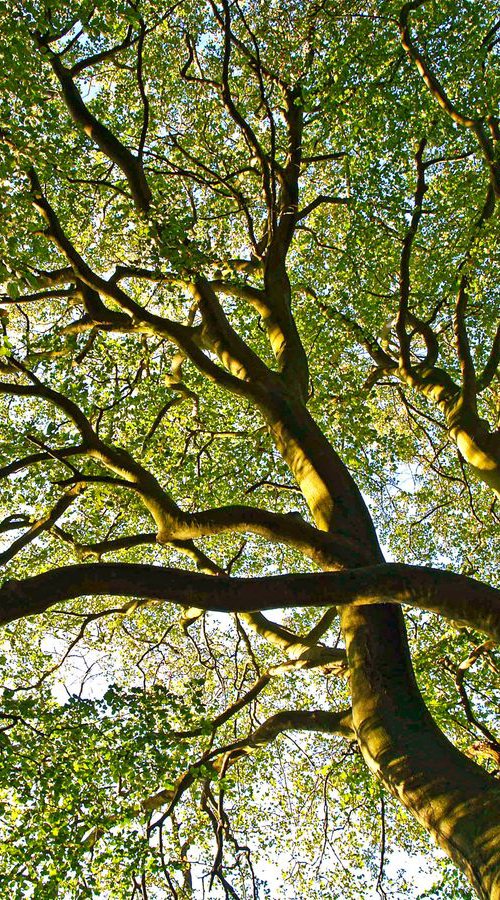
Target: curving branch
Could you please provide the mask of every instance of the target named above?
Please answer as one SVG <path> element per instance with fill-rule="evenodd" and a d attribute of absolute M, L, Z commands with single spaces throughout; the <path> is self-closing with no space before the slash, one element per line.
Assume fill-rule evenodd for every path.
<path fill-rule="evenodd" d="M 22 458 L 13 461 L 0 468 L 0 479 L 37 464 L 41 462 L 63 460 L 70 456 L 83 455 L 86 450 L 85 446 L 82 444 L 71 447 L 47 450 L 39 453 L 34 453 Z"/>
<path fill-rule="evenodd" d="M 477 380 L 477 393 L 481 392 L 489 386 L 497 374 L 500 363 L 500 324 L 499 322 L 487 361 L 481 374 Z"/>
<path fill-rule="evenodd" d="M 417 182 L 414 197 L 414 205 L 410 224 L 403 241 L 400 263 L 399 284 L 400 299 L 398 313 L 396 321 L 396 330 L 400 347 L 400 368 L 403 373 L 410 373 L 411 369 L 410 350 L 410 338 L 406 329 L 408 318 L 410 290 L 410 262 L 413 243 L 417 233 L 422 213 L 422 208 L 424 196 L 426 190 L 425 173 L 423 162 L 423 155 L 427 140 L 421 139 L 415 158 L 417 169 Z"/>
<path fill-rule="evenodd" d="M 245 738 L 207 752 L 182 774 L 174 789 L 162 790 L 143 801 L 142 808 L 148 811 L 155 811 L 168 803 L 167 811 L 150 826 L 150 830 L 159 827 L 171 813 L 185 792 L 199 776 L 200 767 L 211 764 L 215 772 L 224 775 L 228 767 L 243 757 L 251 755 L 274 740 L 281 734 L 287 731 L 306 731 L 340 735 L 349 740 L 356 740 L 352 724 L 351 710 L 345 709 L 338 711 L 314 710 L 284 710 L 268 719 Z"/>
<path fill-rule="evenodd" d="M 426 354 L 424 360 L 419 364 L 417 368 L 424 370 L 435 367 L 439 354 L 439 344 L 435 333 L 430 324 L 419 318 L 412 312 L 408 309 L 407 314 L 407 319 L 408 323 L 415 333 L 420 334 L 424 341 L 426 349 Z"/>
<path fill-rule="evenodd" d="M 113 480 L 110 484 L 132 489 L 138 493 L 157 526 L 157 539 L 159 543 L 172 544 L 181 548 L 191 556 L 195 551 L 193 539 L 216 534 L 251 532 L 274 542 L 283 542 L 298 549 L 317 564 L 326 569 L 333 569 L 362 562 L 363 558 L 353 541 L 343 536 L 321 531 L 305 522 L 298 513 L 286 514 L 276 513 L 257 507 L 238 505 L 222 507 L 191 514 L 182 511 L 153 475 L 135 460 L 126 450 L 109 445 L 100 439 L 82 410 L 69 398 L 41 383 L 33 374 L 16 364 L 20 371 L 32 380 L 31 384 L 0 382 L 0 394 L 25 397 L 39 397 L 60 409 L 74 424 L 83 438 L 83 444 L 60 451 L 35 454 L 11 464 L 0 471 L 0 475 L 10 474 L 26 466 L 50 459 L 51 455 L 56 459 L 78 454 L 85 455 L 99 462 L 119 477 L 119 481 Z M 69 483 L 103 480 L 103 476 L 87 476 L 76 473 Z M 206 565 L 206 557 L 199 551 L 197 562 Z"/>
<path fill-rule="evenodd" d="M 133 37 L 133 30 L 132 25 L 129 25 L 125 38 L 119 44 L 85 58 L 74 64 L 69 71 L 70 77 L 74 79 L 84 71 L 97 65 L 109 59 L 112 59 L 122 51 L 133 45 L 138 39 Z"/>
<path fill-rule="evenodd" d="M 142 213 L 148 213 L 153 199 L 144 171 L 140 157 L 134 155 L 116 136 L 111 130 L 93 115 L 84 101 L 74 79 L 79 72 L 78 64 L 69 70 L 62 62 L 59 54 L 53 52 L 46 40 L 40 33 L 34 32 L 34 38 L 39 50 L 49 56 L 49 61 L 53 71 L 60 84 L 64 102 L 73 120 L 97 146 L 108 159 L 119 167 L 127 181 L 137 209 Z M 114 55 L 132 42 L 129 36 L 123 44 L 106 53 L 109 55 Z M 99 61 L 95 56 L 93 59 L 84 61 L 80 65 L 92 65 Z"/>
<path fill-rule="evenodd" d="M 312 212 L 321 205 L 325 204 L 336 205 L 345 205 L 349 203 L 349 198 L 340 197 L 325 195 L 319 195 L 302 209 L 297 212 L 295 219 L 297 223 L 304 219 Z"/>
<path fill-rule="evenodd" d="M 320 637 L 338 614 L 335 607 L 331 607 L 325 613 L 315 627 L 306 635 L 300 636 L 281 625 L 267 619 L 261 612 L 241 613 L 240 618 L 248 624 L 251 629 L 267 640 L 274 646 L 283 651 L 288 660 L 303 663 L 305 667 L 327 667 L 329 671 L 342 675 L 347 674 L 345 649 L 332 648 L 318 643 Z"/>
<path fill-rule="evenodd" d="M 86 555 L 100 557 L 105 554 L 144 545 L 155 544 L 157 540 L 156 532 L 150 532 L 140 533 L 133 535 L 126 535 L 116 538 L 111 538 L 100 541 L 85 543 L 80 542 L 69 532 L 55 525 L 52 532 L 63 541 L 73 547 L 76 553 L 77 557 L 83 559 Z"/>
<path fill-rule="evenodd" d="M 199 776 L 200 768 L 211 765 L 215 773 L 224 774 L 228 767 L 239 760 L 256 752 L 287 731 L 307 731 L 341 736 L 354 742 L 355 738 L 350 708 L 337 711 L 317 710 L 284 710 L 269 718 L 245 738 L 222 747 L 207 751 L 179 777 L 174 788 L 163 789 L 144 799 L 135 813 L 145 812 L 151 813 L 169 804 L 166 812 L 150 826 L 150 830 L 161 826 L 166 819 L 171 815 L 185 792 Z M 245 705 L 267 684 L 268 676 L 263 676 L 242 699 L 231 706 L 212 723 L 218 727 Z M 106 832 L 102 826 L 96 826 L 84 837 L 84 846 L 93 847 Z M 184 736 L 194 736 L 199 732 L 195 730 Z"/>
<path fill-rule="evenodd" d="M 487 422 L 480 417 L 477 407 L 477 394 L 489 386 L 496 374 L 500 357 L 500 327 L 498 328 L 483 373 L 477 378 L 466 326 L 467 296 L 468 279 L 466 273 L 461 275 L 454 315 L 455 348 L 461 371 L 461 384 L 457 384 L 448 372 L 436 365 L 439 354 L 439 342 L 431 325 L 417 317 L 409 308 L 410 292 L 410 263 L 412 246 L 419 223 L 425 189 L 423 153 L 426 141 L 422 141 L 416 157 L 418 174 L 412 218 L 404 239 L 400 265 L 400 299 L 396 328 L 399 345 L 399 363 L 362 327 L 343 313 L 330 309 L 318 301 L 325 314 L 339 316 L 376 364 L 365 382 L 365 389 L 371 389 L 383 376 L 392 376 L 417 391 L 438 406 L 443 415 L 448 432 L 471 469 L 478 478 L 500 496 L 500 445 L 498 432 L 490 432 Z M 412 362 L 411 341 L 415 332 L 422 337 L 425 345 L 425 358 Z"/>
<path fill-rule="evenodd" d="M 353 542 L 341 535 L 335 535 L 324 532 L 310 525 L 297 513 L 277 513 L 257 507 L 234 505 L 207 510 L 192 514 L 179 513 L 178 521 L 172 527 L 171 536 L 176 538 L 197 537 L 227 533 L 243 533 L 247 532 L 257 534 L 273 542 L 282 542 L 299 550 L 323 568 L 334 569 L 362 561 L 363 557 Z"/>
<path fill-rule="evenodd" d="M 329 307 L 315 297 L 317 304 L 327 317 L 331 318 L 335 317 L 340 319 L 357 340 L 365 349 L 371 358 L 383 374 L 397 368 L 397 363 L 382 347 L 378 341 L 366 329 L 361 327 L 356 321 L 341 311 L 333 307 Z"/>
<path fill-rule="evenodd" d="M 170 569 L 145 564 L 97 563 L 62 567 L 21 580 L 6 581 L 0 590 L 0 623 L 6 623 L 25 616 L 44 612 L 57 603 L 83 596 L 110 595 L 173 602 L 219 612 L 252 612 L 278 608 L 315 607 L 359 605 L 404 604 L 448 617 L 484 632 L 495 640 L 500 642 L 500 591 L 479 581 L 447 571 L 395 563 L 380 564 L 336 572 L 243 578 L 214 577 L 178 569 Z"/>
<path fill-rule="evenodd" d="M 489 168 L 491 189 L 493 194 L 493 201 L 500 196 L 500 165 L 495 153 L 495 144 L 498 140 L 498 121 L 494 116 L 481 117 L 483 116 L 472 117 L 460 111 L 456 105 L 452 102 L 441 83 L 435 75 L 429 62 L 418 49 L 412 38 L 409 19 L 411 12 L 420 8 L 426 0 L 412 0 L 402 7 L 399 19 L 399 27 L 402 45 L 411 60 L 416 66 L 426 85 L 438 104 L 450 117 L 456 124 L 471 130 L 476 136 L 484 158 Z M 493 138 L 488 135 L 487 124 Z"/>
<path fill-rule="evenodd" d="M 51 510 L 36 521 L 31 524 L 27 531 L 18 538 L 5 550 L 0 553 L 0 565 L 4 565 L 12 559 L 20 551 L 34 540 L 42 533 L 51 529 L 55 524 L 64 514 L 71 505 L 80 494 L 84 488 L 83 483 L 77 483 L 60 497 Z"/>
<path fill-rule="evenodd" d="M 345 738 L 354 741 L 355 737 L 350 709 L 338 711 L 314 710 L 284 710 L 270 717 L 256 729 L 246 738 L 235 742 L 225 749 L 222 767 L 225 771 L 227 767 L 243 757 L 255 752 L 263 746 L 275 740 L 278 736 L 286 731 L 306 731 L 340 735 Z"/>
<path fill-rule="evenodd" d="M 219 280 L 213 280 L 209 284 L 215 292 L 248 301 L 253 308 L 264 318 L 272 313 L 264 290 L 245 284 L 232 284 Z"/>
<path fill-rule="evenodd" d="M 468 285 L 467 275 L 463 274 L 460 281 L 455 311 L 454 322 L 455 344 L 461 371 L 462 385 L 461 393 L 464 403 L 471 411 L 476 412 L 476 402 L 477 384 L 475 368 L 470 347 L 465 318 L 467 309 L 468 299 L 467 289 Z"/>
<path fill-rule="evenodd" d="M 217 354 L 227 369 L 234 375 L 243 381 L 255 382 L 268 376 L 270 370 L 260 358 L 237 333 L 231 326 L 210 284 L 206 279 L 198 278 L 191 287 L 191 291 L 201 313 L 204 325 L 202 334 L 204 340 L 213 352 Z"/>
<path fill-rule="evenodd" d="M 195 327 L 187 325 L 150 313 L 133 300 L 117 283 L 117 278 L 105 279 L 95 273 L 78 252 L 65 233 L 56 214 L 42 191 L 36 172 L 32 168 L 29 173 L 33 203 L 47 223 L 48 227 L 46 234 L 55 244 L 69 262 L 74 273 L 80 282 L 92 289 L 94 294 L 85 296 L 85 302 L 92 304 L 98 315 L 100 327 L 157 335 L 175 343 L 204 375 L 222 387 L 242 396 L 248 396 L 250 392 L 249 385 L 242 379 L 223 369 L 212 361 L 200 348 L 197 341 L 198 331 Z M 103 305 L 99 297 L 105 297 L 115 302 L 127 314 L 129 321 L 121 316 L 117 320 L 117 314 Z M 94 320 L 90 317 L 84 328 L 92 327 Z"/>
<path fill-rule="evenodd" d="M 76 296 L 75 288 L 71 287 L 70 288 L 52 289 L 44 290 L 22 295 L 16 298 L 11 298 L 7 295 L 4 294 L 0 295 L 0 305 L 6 305 L 8 304 L 13 305 L 35 302 L 41 300 L 61 299 L 65 297 L 71 298 Z"/>
<path fill-rule="evenodd" d="M 157 540 L 161 543 L 171 543 L 175 540 L 175 546 L 196 562 L 198 568 L 213 574 L 220 574 L 221 569 L 188 538 L 175 539 L 174 535 L 170 534 L 171 524 L 182 518 L 182 513 L 179 508 L 153 475 L 136 461 L 126 450 L 107 444 L 100 439 L 82 410 L 72 400 L 43 384 L 20 364 L 16 362 L 16 367 L 31 380 L 32 384 L 0 383 L 0 394 L 9 394 L 15 396 L 39 397 L 49 402 L 64 412 L 77 428 L 83 439 L 83 444 L 79 452 L 97 461 L 113 472 L 119 478 L 111 478 L 107 476 L 88 476 L 75 472 L 74 476 L 65 483 L 76 485 L 85 483 L 98 482 L 132 489 L 137 492 L 157 527 Z"/>
<path fill-rule="evenodd" d="M 263 192 L 266 203 L 268 219 L 268 232 L 273 233 L 275 220 L 275 209 L 274 188 L 272 175 L 267 157 L 254 131 L 247 120 L 241 113 L 235 103 L 230 84 L 230 73 L 229 69 L 231 56 L 232 44 L 231 17 L 230 6 L 227 0 L 222 0 L 223 15 L 219 20 L 223 33 L 224 47 L 222 66 L 222 99 L 229 114 L 243 135 L 249 149 L 258 160 L 261 167 Z M 214 10 L 215 5 L 211 1 L 211 5 Z"/>

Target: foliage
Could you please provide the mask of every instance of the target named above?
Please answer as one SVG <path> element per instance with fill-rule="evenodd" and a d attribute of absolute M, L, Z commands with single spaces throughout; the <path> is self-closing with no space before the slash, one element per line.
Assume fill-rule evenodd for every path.
<path fill-rule="evenodd" d="M 26 0 L 1 7 L 0 175 L 5 200 L 0 233 L 1 560 L 1 620 L 7 622 L 5 595 L 34 575 L 74 564 L 124 562 L 192 572 L 194 610 L 132 589 L 111 598 L 101 589 L 57 605 L 43 594 L 36 609 L 21 607 L 2 633 L 3 694 L 0 715 L 0 886 L 13 898 L 237 897 L 472 897 L 471 888 L 415 820 L 367 769 L 353 731 L 338 722 L 313 726 L 299 715 L 317 709 L 341 716 L 351 703 L 342 631 L 335 613 L 298 606 L 259 617 L 258 584 L 254 610 L 225 615 L 198 610 L 197 575 L 254 577 L 357 567 L 381 562 L 370 544 L 370 514 L 389 560 L 449 570 L 492 584 L 498 576 L 500 442 L 497 382 L 499 127 L 496 117 L 498 29 L 486 4 L 365 2 L 181 2 L 168 6 L 143 0 L 52 3 Z M 413 664 L 428 711 L 456 747 L 499 778 L 498 655 L 494 642 L 453 617 L 443 600 L 444 618 L 416 608 L 405 613 Z M 334 447 L 323 480 L 319 433 Z"/>

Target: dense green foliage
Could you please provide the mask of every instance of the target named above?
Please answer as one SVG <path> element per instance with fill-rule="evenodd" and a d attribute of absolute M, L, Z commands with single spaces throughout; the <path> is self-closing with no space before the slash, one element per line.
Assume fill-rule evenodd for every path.
<path fill-rule="evenodd" d="M 487 3 L 409 3 L 411 34 L 449 104 L 424 82 L 406 41 L 398 2 L 179 2 L 170 7 L 146 0 L 98 0 L 94 3 L 0 2 L 0 172 L 4 198 L 0 238 L 1 561 L 3 582 L 74 563 L 123 561 L 241 576 L 316 571 L 319 566 L 279 531 L 312 515 L 255 397 L 235 384 L 254 383 L 257 357 L 293 386 L 306 382 L 308 410 L 345 463 L 363 495 L 389 559 L 449 569 L 494 584 L 498 574 L 500 435 L 498 428 L 498 214 L 497 27 Z M 258 726 L 282 711 L 344 710 L 350 703 L 340 628 L 334 615 L 314 641 L 299 640 L 322 618 L 319 610 L 295 608 L 269 616 L 287 630 L 262 626 L 253 615 L 216 615 L 142 599 L 85 597 L 3 626 L 0 725 L 0 892 L 11 898 L 246 898 L 473 897 L 472 889 L 407 812 L 368 772 L 353 735 L 300 729 L 298 722 L 251 744 Z M 406 616 L 413 663 L 427 707 L 453 744 L 499 777 L 499 650 L 469 627 L 413 609 Z M 295 331 L 271 307 L 277 234 L 286 259 L 293 313 L 309 368 L 308 384 Z M 199 512 L 249 504 L 277 515 L 275 537 L 234 517 L 222 526 L 200 526 Z M 486 465 L 467 458 L 466 441 L 478 446 Z M 437 403 L 430 386 L 439 383 L 450 392 Z M 303 116 L 299 158 L 293 140 Z M 258 682 L 258 691 L 224 716 Z M 161 485 L 161 514 L 151 507 Z"/>

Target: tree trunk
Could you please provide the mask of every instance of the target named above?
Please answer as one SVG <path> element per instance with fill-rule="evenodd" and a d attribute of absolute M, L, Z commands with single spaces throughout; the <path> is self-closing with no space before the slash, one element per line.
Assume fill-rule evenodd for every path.
<path fill-rule="evenodd" d="M 465 874 L 483 900 L 500 900 L 500 783 L 453 747 L 434 723 L 421 696 L 413 672 L 402 611 L 386 604 L 368 607 L 350 606 L 342 610 L 341 623 L 348 654 L 351 677 L 353 723 L 361 751 L 369 768 L 391 793 L 402 802 Z M 346 468 L 300 401 L 269 391 L 267 401 L 261 408 L 280 451 L 297 479 L 319 528 L 338 533 L 359 541 L 352 565 L 359 565 L 360 555 L 374 564 L 383 560 L 371 518 L 361 495 Z"/>
<path fill-rule="evenodd" d="M 342 628 L 346 643 L 351 679 L 353 722 L 362 754 L 369 768 L 410 811 L 468 878 L 481 898 L 500 899 L 500 783 L 451 745 L 434 723 L 421 697 L 413 673 L 400 609 L 381 606 L 368 608 L 351 606 L 341 612 Z"/>

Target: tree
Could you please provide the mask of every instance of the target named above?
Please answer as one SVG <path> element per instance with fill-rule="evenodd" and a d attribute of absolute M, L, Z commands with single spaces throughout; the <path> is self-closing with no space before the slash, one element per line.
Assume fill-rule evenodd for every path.
<path fill-rule="evenodd" d="M 433 837 L 482 898 L 500 898 L 500 801 L 494 645 L 500 638 L 500 594 L 494 586 L 500 454 L 495 385 L 500 353 L 500 332 L 495 328 L 500 132 L 495 113 L 497 28 L 486 6 L 346 3 L 156 3 L 111 0 L 55 5 L 31 0 L 4 19 L 2 279 L 3 518 L 5 579 L 0 590 L 6 675 L 2 714 L 4 881 L 15 897 L 55 897 L 63 880 L 70 896 L 193 896 L 204 879 L 193 873 L 194 858 L 207 865 L 213 896 L 265 896 L 265 886 L 254 872 L 244 834 L 266 835 L 247 759 L 264 745 L 294 767 L 295 790 L 305 798 L 292 832 L 307 859 L 317 858 L 313 874 L 292 866 L 299 896 L 359 896 L 363 833 L 374 843 L 373 809 L 382 809 L 382 849 L 375 886 L 382 896 L 387 829 L 397 816 L 389 794 Z M 347 872 L 331 870 L 336 852 L 327 810 L 334 799 L 351 844 Z M 311 733 L 312 770 L 303 767 L 277 738 L 286 731 Z M 71 664 L 84 685 L 95 666 L 101 679 L 94 692 L 53 696 L 59 673 L 71 678 Z M 323 835 L 314 821 L 318 788 L 310 773 L 323 778 Z M 277 799 L 267 840 L 284 847 Z M 445 896 L 470 896 L 446 869 Z M 253 763 L 258 785 L 267 771 L 258 753 Z M 341 631 L 336 644 L 325 637 L 339 615 Z M 423 840 L 406 818 L 410 847 Z M 282 622 L 264 614 L 274 608 L 290 611 Z M 412 890 L 392 874 L 399 894 Z"/>

